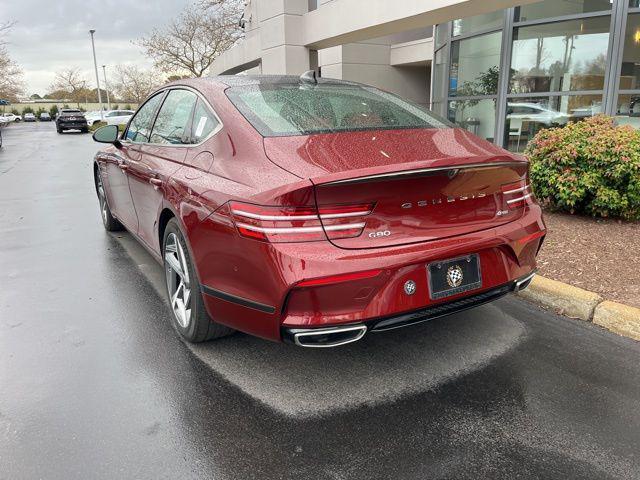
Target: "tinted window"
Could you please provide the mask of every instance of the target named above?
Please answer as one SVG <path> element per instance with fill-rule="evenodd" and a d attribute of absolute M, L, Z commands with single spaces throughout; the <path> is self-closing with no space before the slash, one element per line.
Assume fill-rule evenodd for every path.
<path fill-rule="evenodd" d="M 192 143 L 199 143 L 208 137 L 210 134 L 219 124 L 217 119 L 204 103 L 200 100 L 198 100 L 193 119 L 191 138 Z"/>
<path fill-rule="evenodd" d="M 149 141 L 149 135 L 153 119 L 159 103 L 163 96 L 163 93 L 159 93 L 147 101 L 138 111 L 130 123 L 126 135 L 126 139 L 138 143 L 145 143 Z"/>
<path fill-rule="evenodd" d="M 197 97 L 194 93 L 186 90 L 171 90 L 162 105 L 155 122 L 151 136 L 151 143 L 160 144 L 181 144 L 188 143 L 188 139 L 185 135 L 186 128 L 190 121 L 192 113 Z"/>
<path fill-rule="evenodd" d="M 293 84 L 268 85 L 264 84 L 230 88 L 226 92 L 229 98 L 240 111 L 263 136 L 280 136 L 342 131 L 409 128 L 442 128 L 449 125 L 424 108 L 405 101 L 395 96 L 370 87 L 363 87 L 355 85 L 322 85 L 312 86 Z"/>

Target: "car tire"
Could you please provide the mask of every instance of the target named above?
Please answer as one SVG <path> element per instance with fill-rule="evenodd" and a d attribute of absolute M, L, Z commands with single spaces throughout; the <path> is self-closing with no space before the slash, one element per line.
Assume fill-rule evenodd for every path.
<path fill-rule="evenodd" d="M 83 133 L 88 133 L 89 131 L 89 129 L 87 128 L 82 128 L 81 131 Z"/>
<path fill-rule="evenodd" d="M 62 129 L 58 127 L 56 127 L 57 132 L 58 134 L 62 134 L 63 133 L 63 129 Z"/>
<path fill-rule="evenodd" d="M 125 229 L 123 226 L 111 213 L 106 196 L 106 193 L 99 173 L 96 170 L 95 176 L 96 190 L 99 202 L 101 216 L 105 230 L 109 232 L 121 231 Z"/>
<path fill-rule="evenodd" d="M 197 343 L 229 335 L 235 331 L 213 321 L 209 316 L 206 310 L 198 279 L 189 254 L 189 250 L 177 220 L 173 218 L 168 223 L 164 232 L 162 248 L 165 273 L 165 281 L 169 303 L 172 313 L 172 322 L 174 327 L 185 340 L 191 343 Z"/>

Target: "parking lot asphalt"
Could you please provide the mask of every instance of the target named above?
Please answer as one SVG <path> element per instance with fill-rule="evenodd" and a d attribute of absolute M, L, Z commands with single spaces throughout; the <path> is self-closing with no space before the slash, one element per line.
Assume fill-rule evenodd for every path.
<path fill-rule="evenodd" d="M 640 479 L 640 344 L 580 321 L 562 318 L 512 297 L 480 308 L 405 329 L 371 335 L 360 342 L 337 349 L 306 350 L 240 335 L 192 347 L 180 341 L 169 323 L 170 312 L 163 299 L 162 270 L 128 233 L 109 235 L 102 228 L 92 180 L 92 157 L 98 147 L 87 134 L 56 134 L 53 123 L 12 125 L 4 131 L 4 145 L 0 152 L 0 472 L 0 479 L 214 478 L 219 479 L 474 479 L 481 478 Z"/>

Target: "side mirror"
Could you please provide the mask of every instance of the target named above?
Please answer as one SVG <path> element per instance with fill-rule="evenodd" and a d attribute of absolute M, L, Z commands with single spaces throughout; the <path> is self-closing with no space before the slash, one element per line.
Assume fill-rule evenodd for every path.
<path fill-rule="evenodd" d="M 97 129 L 93 135 L 93 140 L 100 143 L 107 143 L 112 144 L 118 148 L 120 148 L 121 144 L 118 138 L 118 129 L 117 125 L 107 125 Z"/>

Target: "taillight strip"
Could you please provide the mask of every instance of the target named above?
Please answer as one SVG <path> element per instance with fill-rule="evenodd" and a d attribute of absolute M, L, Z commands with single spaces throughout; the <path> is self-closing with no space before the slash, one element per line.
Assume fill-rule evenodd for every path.
<path fill-rule="evenodd" d="M 302 233 L 316 233 L 324 231 L 340 231 L 345 230 L 360 229 L 365 227 L 365 223 L 361 223 L 338 225 L 325 226 L 324 229 L 322 226 L 312 227 L 262 227 L 241 223 L 237 223 L 238 227 L 248 230 L 262 233 L 279 234 Z"/>
<path fill-rule="evenodd" d="M 268 221 L 291 221 L 314 220 L 318 219 L 318 215 L 267 215 L 257 214 L 240 210 L 232 209 L 232 213 L 236 215 L 259 220 Z M 370 214 L 372 210 L 363 210 L 365 211 L 360 211 L 344 213 L 326 214 L 319 215 L 319 218 L 324 219 L 346 218 L 351 217 L 362 216 Z"/>
<path fill-rule="evenodd" d="M 530 187 L 530 185 L 526 185 L 523 187 L 511 190 L 505 191 L 504 190 L 503 194 L 511 194 L 520 192 L 524 191 Z"/>
<path fill-rule="evenodd" d="M 520 202 L 527 199 L 531 197 L 533 195 L 530 193 L 520 197 L 511 200 L 507 200 L 507 204 L 511 205 L 509 204 Z"/>

